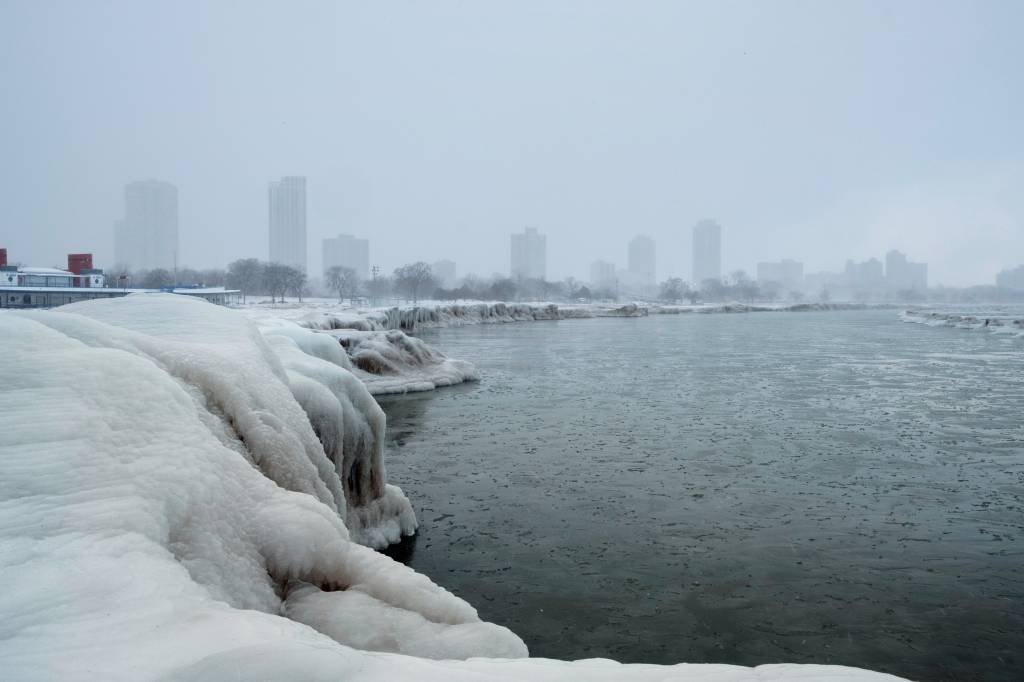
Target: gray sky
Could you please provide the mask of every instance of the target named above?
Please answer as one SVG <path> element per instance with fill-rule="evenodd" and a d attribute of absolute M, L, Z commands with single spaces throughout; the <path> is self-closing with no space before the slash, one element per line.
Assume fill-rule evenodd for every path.
<path fill-rule="evenodd" d="M 723 267 L 753 270 L 757 261 L 796 257 L 811 271 L 840 269 L 846 258 L 882 257 L 893 246 L 929 263 L 932 284 L 992 283 L 995 271 L 1024 261 L 1024 2 L 653 2 L 228 2 L 72 2 L 0 0 L 0 188 L 0 242 L 15 260 L 38 265 L 60 264 L 68 251 L 93 251 L 101 268 L 113 258 L 112 222 L 123 213 L 123 184 L 150 177 L 172 181 L 180 190 L 181 263 L 206 268 L 245 256 L 267 257 L 266 182 L 289 173 L 308 176 L 310 272 L 319 272 L 321 238 L 341 232 L 371 238 L 371 261 L 388 271 L 407 261 L 447 257 L 483 275 L 508 269 L 508 234 L 530 224 L 548 235 L 549 276 L 586 276 L 589 262 L 602 257 L 624 266 L 626 242 L 636 233 L 648 233 L 658 242 L 658 276 L 690 276 L 690 229 L 699 218 L 714 217 L 724 226 Z"/>

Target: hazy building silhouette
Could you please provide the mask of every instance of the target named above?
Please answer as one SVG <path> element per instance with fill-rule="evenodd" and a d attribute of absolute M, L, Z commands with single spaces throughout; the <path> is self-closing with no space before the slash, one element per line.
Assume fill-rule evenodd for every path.
<path fill-rule="evenodd" d="M 367 239 L 361 239 L 345 233 L 335 238 L 327 238 L 322 241 L 322 249 L 323 271 L 325 275 L 330 268 L 337 266 L 351 268 L 361 280 L 365 281 L 369 276 L 369 243 Z"/>
<path fill-rule="evenodd" d="M 269 218 L 269 246 L 268 255 L 269 261 L 300 268 L 303 272 L 307 271 L 306 183 L 306 178 L 299 176 L 288 176 L 269 184 L 268 198 Z"/>
<path fill-rule="evenodd" d="M 997 274 L 996 279 L 996 283 L 998 287 L 1008 289 L 1024 290 L 1024 265 L 1020 265 L 1015 268 L 1004 270 Z"/>
<path fill-rule="evenodd" d="M 603 290 L 614 291 L 617 287 L 616 267 L 613 263 L 603 260 L 593 261 L 590 267 L 590 283 L 592 288 L 596 290 Z"/>
<path fill-rule="evenodd" d="M 125 202 L 124 217 L 114 224 L 115 248 L 115 262 L 136 270 L 149 270 L 159 268 L 174 270 L 177 265 L 179 247 L 178 220 L 178 195 L 176 186 L 168 182 L 153 180 L 145 180 L 126 184 L 124 192 Z"/>
<path fill-rule="evenodd" d="M 887 288 L 891 291 L 913 291 L 924 292 L 927 288 L 927 264 L 908 261 L 907 256 L 898 250 L 891 250 L 886 254 L 885 273 Z"/>
<path fill-rule="evenodd" d="M 761 284 L 777 283 L 787 290 L 797 289 L 802 285 L 804 277 L 804 264 L 788 258 L 778 262 L 758 262 L 757 267 L 757 281 Z"/>
<path fill-rule="evenodd" d="M 848 287 L 855 292 L 867 293 L 881 291 L 886 286 L 883 263 L 875 258 L 858 263 L 848 259 L 845 269 L 845 275 Z"/>
<path fill-rule="evenodd" d="M 703 220 L 693 227 L 693 280 L 696 286 L 709 279 L 721 279 L 721 228 L 714 220 Z"/>
<path fill-rule="evenodd" d="M 522 234 L 512 234 L 510 241 L 510 273 L 513 278 L 534 279 L 546 279 L 546 236 L 538 232 L 536 228 L 527 227 Z"/>
<path fill-rule="evenodd" d="M 640 235 L 633 238 L 628 244 L 628 255 L 627 270 L 630 276 L 631 283 L 643 287 L 652 287 L 656 282 L 656 246 L 654 240 L 644 235 Z"/>
<path fill-rule="evenodd" d="M 455 288 L 456 280 L 456 266 L 455 262 L 445 259 L 434 262 L 431 266 L 431 270 L 440 287 L 447 289 L 451 289 Z"/>

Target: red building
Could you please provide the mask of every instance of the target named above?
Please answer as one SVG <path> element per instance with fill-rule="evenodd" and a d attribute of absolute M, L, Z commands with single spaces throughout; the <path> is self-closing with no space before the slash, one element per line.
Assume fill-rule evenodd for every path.
<path fill-rule="evenodd" d="M 81 253 L 79 254 L 68 254 L 67 258 L 68 264 L 68 270 L 76 275 L 81 275 L 83 270 L 93 269 L 92 253 Z"/>

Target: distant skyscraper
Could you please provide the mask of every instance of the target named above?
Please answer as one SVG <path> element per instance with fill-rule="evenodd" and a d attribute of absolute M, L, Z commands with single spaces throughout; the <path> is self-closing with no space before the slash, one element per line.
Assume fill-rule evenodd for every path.
<path fill-rule="evenodd" d="M 904 291 L 915 291 L 924 292 L 927 288 L 927 264 L 910 262 L 905 254 L 896 250 L 891 250 L 886 254 L 885 271 L 886 284 L 888 289 L 895 292 Z"/>
<path fill-rule="evenodd" d="M 714 220 L 703 220 L 693 227 L 693 282 L 698 286 L 706 279 L 721 279 L 721 228 Z"/>
<path fill-rule="evenodd" d="M 630 241 L 628 247 L 628 263 L 627 268 L 630 275 L 630 279 L 633 284 L 645 287 L 653 286 L 656 282 L 655 257 L 656 247 L 654 240 L 644 235 L 639 235 Z"/>
<path fill-rule="evenodd" d="M 522 234 L 511 234 L 511 262 L 510 273 L 513 278 L 536 279 L 546 279 L 546 236 L 538 233 L 537 228 L 526 228 Z"/>
<path fill-rule="evenodd" d="M 323 273 L 325 274 L 332 267 L 337 266 L 350 268 L 355 271 L 360 280 L 364 281 L 369 278 L 369 243 L 367 239 L 360 239 L 353 236 L 344 234 L 334 238 L 324 239 L 322 243 Z"/>
<path fill-rule="evenodd" d="M 779 262 L 761 262 L 757 264 L 757 281 L 762 284 L 774 283 L 788 289 L 796 289 L 802 285 L 804 277 L 804 267 L 802 263 L 789 259 L 785 259 Z"/>
<path fill-rule="evenodd" d="M 590 283 L 593 288 L 599 290 L 615 290 L 617 285 L 616 278 L 616 269 L 614 264 L 607 261 L 600 260 L 592 263 L 590 267 Z"/>
<path fill-rule="evenodd" d="M 306 178 L 299 176 L 289 176 L 269 184 L 269 261 L 300 268 L 303 272 L 307 272 L 306 188 Z"/>
<path fill-rule="evenodd" d="M 431 269 L 434 276 L 438 281 L 440 287 L 447 289 L 454 289 L 456 282 L 456 265 L 454 261 L 443 259 L 432 263 Z"/>
<path fill-rule="evenodd" d="M 137 270 L 150 270 L 158 268 L 173 270 L 177 265 L 179 245 L 178 226 L 178 203 L 177 188 L 171 183 L 154 180 L 131 182 L 125 186 L 125 207 L 124 218 L 115 222 L 115 263 Z"/>
<path fill-rule="evenodd" d="M 886 284 L 883 263 L 875 258 L 871 258 L 858 264 L 851 260 L 847 261 L 845 269 L 847 284 L 854 292 L 865 293 L 877 293 L 884 289 Z"/>

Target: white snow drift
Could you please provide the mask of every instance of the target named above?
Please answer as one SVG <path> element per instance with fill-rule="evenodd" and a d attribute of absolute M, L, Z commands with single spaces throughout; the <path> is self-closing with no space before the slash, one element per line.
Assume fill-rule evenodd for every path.
<path fill-rule="evenodd" d="M 523 642 L 504 627 L 480 622 L 474 609 L 421 575 L 350 539 L 407 530 L 413 519 L 403 495 L 387 485 L 380 446 L 383 417 L 363 387 L 344 369 L 347 358 L 322 341 L 285 332 L 265 339 L 239 314 L 182 296 L 147 295 L 78 304 L 50 312 L 1 312 L 0 468 L 0 658 L 4 680 L 224 680 L 512 680 L 861 680 L 894 678 L 846 668 L 807 666 L 624 666 L 608 661 L 561 662 L 527 658 Z"/>

